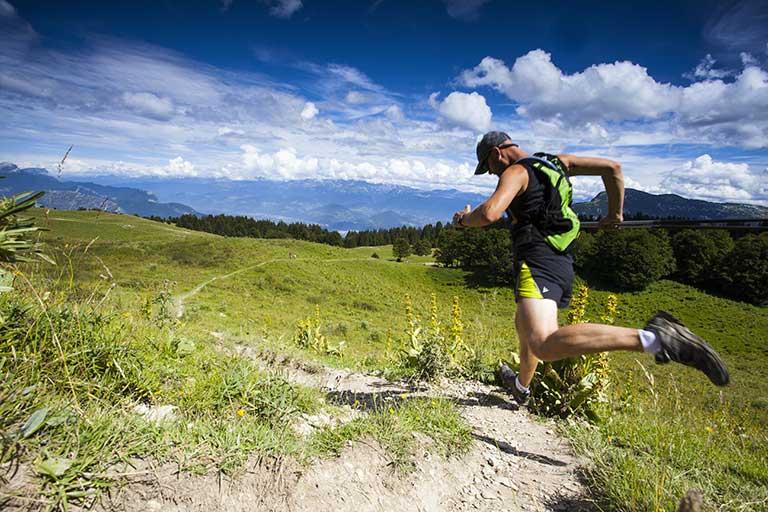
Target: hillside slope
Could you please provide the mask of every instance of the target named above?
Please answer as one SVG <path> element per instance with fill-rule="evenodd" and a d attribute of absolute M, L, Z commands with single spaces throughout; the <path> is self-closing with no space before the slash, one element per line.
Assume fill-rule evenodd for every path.
<path fill-rule="evenodd" d="M 638 327 L 657 309 L 669 310 L 712 341 L 730 365 L 734 384 L 721 392 L 691 369 L 657 366 L 641 354 L 615 354 L 611 359 L 613 384 L 604 422 L 574 436 L 592 463 L 583 467 L 551 425 L 515 410 L 497 387 L 446 381 L 437 386 L 410 386 L 381 380 L 381 371 L 393 367 L 408 325 L 405 307 L 409 295 L 415 316 L 426 324 L 430 318 L 431 294 L 435 294 L 438 319 L 448 326 L 454 296 L 459 297 L 464 339 L 477 356 L 479 369 L 491 367 L 516 349 L 513 293 L 507 288 L 484 288 L 463 271 L 434 267 L 429 256 L 396 263 L 388 247 L 345 249 L 298 241 L 227 238 L 187 230 L 130 216 L 93 212 L 49 212 L 39 209 L 32 212 L 50 231 L 43 234 L 60 265 L 54 268 L 38 264 L 27 268 L 37 284 L 70 303 L 91 298 L 109 309 L 99 316 L 117 322 L 109 331 L 118 334 L 107 346 L 139 352 L 118 365 L 129 369 L 139 360 L 149 368 L 120 390 L 147 390 L 114 402 L 97 401 L 87 407 L 90 425 L 107 423 L 127 445 L 136 458 L 130 468 L 109 470 L 134 475 L 116 507 L 135 511 L 146 499 L 159 508 L 191 510 L 199 503 L 220 511 L 251 496 L 268 497 L 275 508 L 307 502 L 328 504 L 328 509 L 396 507 L 404 495 L 427 510 L 548 510 L 589 508 L 586 498 L 608 499 L 631 510 L 670 509 L 688 487 L 705 486 L 711 503 L 742 503 L 749 497 L 768 497 L 765 429 L 768 413 L 758 398 L 768 392 L 764 369 L 768 314 L 766 310 L 714 297 L 674 282 L 659 282 L 644 292 L 618 294 L 617 323 Z M 283 420 L 261 424 L 245 390 L 264 385 L 247 380 L 262 371 L 271 384 L 257 395 L 286 400 L 284 378 L 299 397 Z M 297 346 L 296 329 L 308 318 L 317 318 L 330 346 L 346 346 L 339 355 Z M 149 428 L 132 411 L 138 399 L 151 407 L 170 406 L 183 421 Z M 74 453 L 67 436 L 45 438 L 55 427 L 45 427 L 40 442 L 62 454 Z M 111 456 L 100 454 L 77 466 L 77 475 L 102 473 Z M 609 292 L 593 289 L 587 318 L 599 319 Z M 583 488 L 573 474 L 594 464 L 593 489 Z M 399 465 L 414 468 L 410 476 L 390 472 Z M 69 387 L 63 380 L 60 401 L 68 400 Z M 178 303 L 184 305 L 180 317 L 172 313 Z M 46 364 L 59 361 L 55 351 Z M 207 476 L 192 477 L 201 467 Z"/>

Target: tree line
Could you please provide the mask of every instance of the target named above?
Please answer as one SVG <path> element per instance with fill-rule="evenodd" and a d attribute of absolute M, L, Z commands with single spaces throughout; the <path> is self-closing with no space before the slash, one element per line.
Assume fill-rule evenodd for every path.
<path fill-rule="evenodd" d="M 404 226 L 386 229 L 350 231 L 343 236 L 337 231 L 327 229 L 317 224 L 289 223 L 282 221 L 258 220 L 245 216 L 235 216 L 222 214 L 201 216 L 185 214 L 178 217 L 166 218 L 151 216 L 146 218 L 157 221 L 173 224 L 179 227 L 231 237 L 276 238 L 289 238 L 349 248 L 364 246 L 394 245 L 397 240 L 404 240 L 417 254 L 426 253 L 424 247 L 433 248 L 444 227 L 443 223 L 429 224 L 422 227 Z"/>
<path fill-rule="evenodd" d="M 768 305 L 768 233 L 746 235 L 735 238 L 725 229 L 687 229 L 672 233 L 662 229 L 627 229 L 592 233 L 582 232 L 573 248 L 574 266 L 581 275 L 621 290 L 641 290 L 659 279 L 668 278 L 714 293 L 759 305 Z M 514 278 L 514 249 L 508 229 L 459 230 L 450 228 L 444 231 L 438 242 L 435 257 L 440 264 L 478 272 L 486 281 L 510 285 Z"/>

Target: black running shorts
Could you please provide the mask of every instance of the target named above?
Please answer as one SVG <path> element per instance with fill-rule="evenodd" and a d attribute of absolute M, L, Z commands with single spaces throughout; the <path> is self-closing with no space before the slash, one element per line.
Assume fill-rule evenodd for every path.
<path fill-rule="evenodd" d="M 572 256 L 568 253 L 564 254 L 556 252 L 544 241 L 527 244 L 516 248 L 515 253 L 516 260 L 515 269 L 516 274 L 515 291 L 516 300 L 522 298 L 553 299 L 559 308 L 565 308 L 569 305 L 572 293 L 572 285 L 574 277 Z"/>

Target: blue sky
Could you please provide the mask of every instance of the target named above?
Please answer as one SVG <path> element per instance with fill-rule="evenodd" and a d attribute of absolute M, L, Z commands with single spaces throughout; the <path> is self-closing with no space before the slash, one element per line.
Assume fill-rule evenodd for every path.
<path fill-rule="evenodd" d="M 622 162 L 628 185 L 655 193 L 670 192 L 703 199 L 768 204 L 768 5 L 765 1 L 699 2 L 533 2 L 526 6 L 495 0 L 350 1 L 274 0 L 87 2 L 0 0 L 0 160 L 52 169 L 70 144 L 75 146 L 64 167 L 67 175 L 105 174 L 278 179 L 357 179 L 418 187 L 490 191 L 495 178 L 472 176 L 475 140 L 487 129 L 505 130 L 526 149 L 608 156 Z M 590 197 L 602 188 L 598 180 L 580 178 L 574 181 L 578 198 Z"/>

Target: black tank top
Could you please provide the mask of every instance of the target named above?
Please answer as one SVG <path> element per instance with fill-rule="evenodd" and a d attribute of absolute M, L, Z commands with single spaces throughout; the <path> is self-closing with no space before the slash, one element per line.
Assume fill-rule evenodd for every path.
<path fill-rule="evenodd" d="M 534 170 L 528 165 L 523 165 L 528 174 L 528 184 L 526 190 L 515 198 L 506 209 L 507 214 L 510 218 L 516 220 L 511 229 L 513 234 L 524 226 L 533 224 L 540 214 L 544 206 L 545 202 L 546 187 L 542 183 Z"/>

